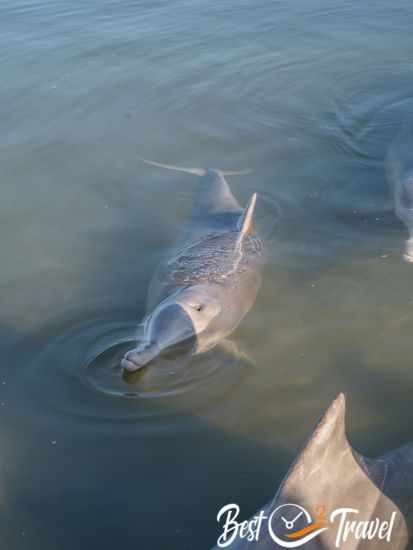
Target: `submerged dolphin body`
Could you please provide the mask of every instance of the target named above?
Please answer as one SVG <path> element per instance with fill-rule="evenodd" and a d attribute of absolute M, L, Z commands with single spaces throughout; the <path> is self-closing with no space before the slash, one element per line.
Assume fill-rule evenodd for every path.
<path fill-rule="evenodd" d="M 407 126 L 399 134 L 390 147 L 386 157 L 386 169 L 387 177 L 392 189 L 394 200 L 396 214 L 408 229 L 409 233 L 409 238 L 406 243 L 404 258 L 406 262 L 413 262 L 413 128 Z"/>
<path fill-rule="evenodd" d="M 338 548 L 349 550 L 368 550 L 385 549 L 400 550 L 408 548 L 413 516 L 413 443 L 373 460 L 364 457 L 353 450 L 348 441 L 345 432 L 345 399 L 343 395 L 339 395 L 325 413 L 305 446 L 283 480 L 273 500 L 262 509 L 266 517 L 272 519 L 263 521 L 258 539 L 248 541 L 246 537 L 241 537 L 239 529 L 232 542 L 228 537 L 225 547 L 231 550 L 268 550 L 302 547 L 306 550 L 332 550 Z M 345 508 L 353 510 L 345 513 L 339 511 L 331 518 L 332 512 Z M 362 538 L 368 532 L 372 535 L 370 539 Z M 309 521 L 300 506 L 311 516 Z M 277 541 L 271 533 L 270 529 L 282 542 Z M 354 521 L 353 528 L 345 526 Z M 343 541 L 346 530 L 350 530 Z M 242 522 L 239 516 L 235 521 Z M 222 538 L 220 547 L 224 547 Z M 382 530 L 379 538 L 380 526 Z"/>
<path fill-rule="evenodd" d="M 230 335 L 254 303 L 261 281 L 261 266 L 263 262 L 263 244 L 252 227 L 257 194 L 252 195 L 245 209 L 241 208 L 231 191 L 225 177 L 246 172 L 224 172 L 219 170 L 184 168 L 147 161 L 151 164 L 200 176 L 197 196 L 191 217 L 176 248 L 162 264 L 153 277 L 150 287 L 147 308 L 148 313 L 143 322 L 143 337 L 136 347 L 125 354 L 120 365 L 127 371 L 136 371 L 160 355 L 183 350 L 198 353 L 205 352 Z"/>

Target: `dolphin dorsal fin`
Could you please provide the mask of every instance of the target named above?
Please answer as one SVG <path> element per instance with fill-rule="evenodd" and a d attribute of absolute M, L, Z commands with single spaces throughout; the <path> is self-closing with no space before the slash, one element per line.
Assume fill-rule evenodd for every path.
<path fill-rule="evenodd" d="M 392 455 L 387 459 L 367 460 L 352 449 L 345 432 L 345 398 L 341 393 L 329 407 L 319 422 L 310 438 L 282 482 L 274 498 L 263 509 L 269 523 L 263 522 L 259 541 L 251 545 L 237 534 L 234 544 L 226 545 L 232 550 L 282 548 L 279 544 L 274 544 L 274 527 L 287 526 L 287 521 L 300 530 L 289 534 L 299 536 L 298 541 L 284 541 L 282 547 L 293 548 L 304 545 L 307 550 L 326 550 L 340 547 L 349 550 L 373 549 L 378 550 L 389 548 L 401 550 L 407 548 L 411 518 L 411 492 L 408 487 L 411 465 L 409 451 L 401 450 L 407 460 L 402 466 L 405 471 L 400 471 L 399 456 Z M 394 468 L 389 480 L 394 486 L 386 485 L 385 490 L 377 484 L 377 477 L 372 475 L 372 468 L 381 470 L 381 474 L 387 476 L 387 462 Z M 377 535 L 382 522 L 391 520 L 392 526 L 391 542 Z M 374 539 L 354 535 L 357 530 L 369 524 L 368 531 L 375 529 Z M 406 517 L 399 508 L 398 500 L 391 495 L 403 493 Z M 354 527 L 344 537 L 342 523 L 343 518 Z M 311 520 L 314 529 L 307 531 Z"/>
<path fill-rule="evenodd" d="M 311 478 L 313 474 L 319 471 L 317 475 L 321 475 L 321 471 L 328 475 L 337 475 L 338 464 L 337 457 L 351 456 L 352 452 L 345 433 L 345 398 L 343 394 L 339 394 L 336 398 L 330 405 L 320 420 L 311 436 L 296 460 L 291 467 L 283 483 L 283 490 L 289 493 L 299 493 L 306 490 L 305 482 Z"/>
<path fill-rule="evenodd" d="M 383 461 L 370 461 L 352 449 L 345 432 L 345 397 L 341 393 L 331 404 L 317 425 L 312 435 L 285 477 L 271 505 L 273 507 L 283 502 L 296 502 L 315 512 L 320 505 L 330 512 L 338 508 L 348 506 L 362 510 L 365 517 L 369 518 L 376 514 L 381 514 L 386 518 L 395 507 L 382 491 L 386 478 L 387 468 Z M 328 531 L 323 536 L 327 548 L 334 547 Z"/>
<path fill-rule="evenodd" d="M 257 193 L 254 193 L 251 197 L 246 207 L 240 217 L 237 224 L 237 229 L 239 232 L 241 238 L 246 235 L 252 233 L 254 230 L 253 224 L 253 220 L 257 197 Z"/>

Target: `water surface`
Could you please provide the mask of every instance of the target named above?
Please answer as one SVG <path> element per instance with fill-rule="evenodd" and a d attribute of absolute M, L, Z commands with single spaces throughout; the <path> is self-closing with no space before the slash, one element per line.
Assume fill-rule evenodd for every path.
<path fill-rule="evenodd" d="M 396 132 L 412 113 L 413 6 L 407 1 L 390 2 L 182 0 L 155 1 L 5 0 L 0 5 L 1 220 L 0 323 L 1 370 L 0 381 L 0 520 L 3 543 L 8 550 L 95 548 L 199 550 L 213 547 L 218 534 L 215 514 L 225 503 L 238 502 L 245 518 L 268 500 L 322 411 L 340 390 L 349 397 L 348 432 L 356 449 L 372 456 L 413 440 L 410 404 L 412 389 L 413 270 L 401 261 L 406 232 L 394 215 L 383 166 L 384 155 Z M 122 384 L 115 369 L 91 374 L 85 366 L 91 353 L 129 335 L 143 313 L 147 287 L 154 267 L 177 235 L 196 193 L 197 178 L 142 165 L 137 155 L 175 164 L 254 170 L 250 176 L 230 178 L 234 192 L 243 204 L 255 190 L 261 198 L 257 210 L 268 233 L 266 247 L 268 261 L 258 302 L 233 337 L 251 356 L 254 367 L 241 365 L 218 353 L 194 360 L 178 382 L 171 365 L 157 371 L 146 389 Z"/>

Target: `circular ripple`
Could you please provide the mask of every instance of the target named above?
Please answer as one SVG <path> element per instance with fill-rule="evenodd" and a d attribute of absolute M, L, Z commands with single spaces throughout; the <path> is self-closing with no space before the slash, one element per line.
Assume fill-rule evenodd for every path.
<path fill-rule="evenodd" d="M 127 422 L 174 414 L 207 406 L 221 398 L 240 381 L 245 371 L 242 361 L 227 351 L 218 348 L 208 353 L 198 356 L 158 360 L 135 375 L 125 377 L 119 363 L 123 354 L 135 344 L 136 323 L 122 323 L 98 319 L 82 323 L 53 337 L 48 333 L 48 337 L 19 369 L 13 373 L 10 382 L 9 402 L 21 402 L 22 395 L 32 414 L 52 416 L 57 422 L 60 417 L 71 418 L 78 424 L 80 419 L 96 423 L 104 420 Z"/>

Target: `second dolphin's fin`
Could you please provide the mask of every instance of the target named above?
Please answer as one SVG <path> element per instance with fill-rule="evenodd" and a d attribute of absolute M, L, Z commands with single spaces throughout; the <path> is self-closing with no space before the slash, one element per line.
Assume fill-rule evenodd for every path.
<path fill-rule="evenodd" d="M 291 467 L 271 502 L 262 508 L 268 520 L 263 525 L 258 539 L 251 542 L 237 535 L 227 547 L 231 550 L 266 550 L 278 548 L 294 548 L 304 545 L 306 550 L 333 550 L 338 547 L 350 550 L 376 550 L 390 548 L 394 550 L 406 550 L 409 537 L 408 525 L 411 521 L 413 494 L 411 469 L 413 449 L 406 448 L 374 460 L 365 458 L 354 451 L 348 441 L 345 432 L 345 397 L 341 393 L 326 411 L 306 444 Z M 387 538 L 376 535 L 368 540 L 355 537 L 353 532 L 347 533 L 345 542 L 343 538 L 343 526 L 340 533 L 340 524 L 346 520 L 363 526 L 392 524 L 391 543 Z M 404 508 L 399 508 L 397 494 L 405 493 L 400 501 Z M 274 533 L 282 541 L 278 543 L 274 538 Z"/>

